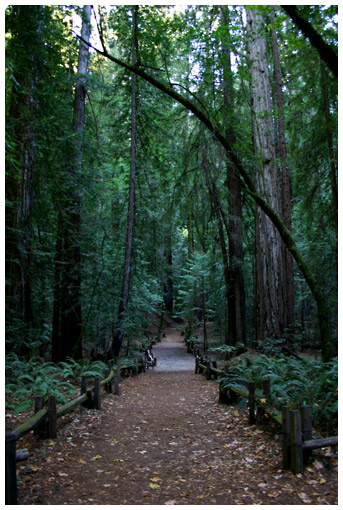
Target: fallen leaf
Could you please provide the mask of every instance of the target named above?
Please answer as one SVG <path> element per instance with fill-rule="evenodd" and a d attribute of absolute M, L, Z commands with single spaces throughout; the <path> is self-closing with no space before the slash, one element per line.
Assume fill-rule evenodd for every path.
<path fill-rule="evenodd" d="M 278 497 L 280 494 L 280 492 L 275 490 L 270 491 L 267 495 L 269 496 L 267 497 L 273 498 Z"/>
<path fill-rule="evenodd" d="M 176 501 L 175 500 L 171 500 L 166 502 L 165 501 L 164 505 L 175 505 L 176 503 Z"/>
<path fill-rule="evenodd" d="M 316 459 L 313 463 L 313 466 L 317 469 L 319 470 L 323 469 L 324 465 L 323 467 L 323 464 Z"/>
<path fill-rule="evenodd" d="M 162 479 L 157 476 L 155 476 L 149 479 L 151 480 L 149 481 L 153 482 L 157 482 L 161 480 Z"/>
<path fill-rule="evenodd" d="M 312 500 L 310 500 L 307 494 L 303 492 L 299 493 L 298 494 L 299 498 L 305 503 L 307 504 L 311 504 Z"/>
<path fill-rule="evenodd" d="M 103 457 L 101 455 L 97 455 L 95 456 L 90 459 L 91 461 L 95 461 L 100 459 Z"/>
<path fill-rule="evenodd" d="M 160 488 L 160 485 L 156 483 L 150 483 L 149 486 L 149 488 L 153 489 L 157 489 Z"/>

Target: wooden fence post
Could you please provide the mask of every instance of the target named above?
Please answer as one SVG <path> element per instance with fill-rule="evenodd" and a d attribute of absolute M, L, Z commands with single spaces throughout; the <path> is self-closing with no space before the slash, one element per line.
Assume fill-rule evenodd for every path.
<path fill-rule="evenodd" d="M 271 379 L 267 378 L 262 381 L 262 388 L 263 396 L 267 398 L 270 394 L 270 380 Z M 261 405 L 257 407 L 256 418 L 256 422 L 258 423 L 262 423 L 263 421 L 264 416 L 265 412 L 263 406 Z"/>
<path fill-rule="evenodd" d="M 100 410 L 101 408 L 101 396 L 100 391 L 101 393 L 100 381 L 100 377 L 95 377 L 94 382 L 94 409 Z"/>
<path fill-rule="evenodd" d="M 120 367 L 117 367 L 116 372 L 114 378 L 115 394 L 116 396 L 120 396 Z"/>
<path fill-rule="evenodd" d="M 212 362 L 212 367 L 215 369 L 217 369 L 217 362 L 218 361 L 214 360 Z M 213 372 L 212 375 L 215 380 L 217 379 L 218 375 L 216 372 Z"/>
<path fill-rule="evenodd" d="M 249 413 L 249 424 L 251 424 L 251 425 L 255 423 L 255 409 L 254 411 L 255 405 L 255 383 L 253 382 L 249 382 L 248 385 L 249 395 L 248 399 Z"/>
<path fill-rule="evenodd" d="M 87 376 L 82 376 L 81 379 L 81 389 L 80 391 L 81 395 L 82 395 L 87 392 L 87 384 L 88 386 Z"/>
<path fill-rule="evenodd" d="M 107 394 L 108 393 L 112 393 L 112 379 L 107 383 L 105 384 L 104 388 Z M 106 369 L 105 376 L 105 380 L 108 377 L 111 371 L 111 362 L 108 362 L 108 368 Z"/>
<path fill-rule="evenodd" d="M 206 359 L 205 366 L 206 364 L 206 369 L 205 374 L 206 380 L 210 380 L 211 378 L 211 372 L 210 365 L 210 361 L 207 361 Z"/>
<path fill-rule="evenodd" d="M 282 418 L 283 440 L 283 468 L 287 470 L 290 466 L 290 410 L 289 406 L 282 406 Z"/>
<path fill-rule="evenodd" d="M 34 432 L 37 438 L 41 439 L 45 439 L 47 436 L 47 423 L 45 418 L 35 429 Z M 42 409 L 43 409 L 44 405 L 44 395 L 40 395 L 35 397 L 34 414 L 35 414 Z"/>
<path fill-rule="evenodd" d="M 87 376 L 81 376 L 81 387 L 80 394 L 82 395 L 86 393 L 87 393 L 87 399 L 82 405 L 85 407 L 90 409 L 93 408 L 93 399 L 92 394 L 90 390 L 88 390 L 88 381 Z"/>
<path fill-rule="evenodd" d="M 17 488 L 16 465 L 16 435 L 13 433 L 7 433 L 5 436 L 5 505 L 17 505 Z"/>
<path fill-rule="evenodd" d="M 269 378 L 265 378 L 262 383 L 263 395 L 267 397 L 270 395 L 271 382 Z"/>
<path fill-rule="evenodd" d="M 57 415 L 56 400 L 56 396 L 51 394 L 48 398 L 48 438 L 52 439 L 57 437 Z"/>
<path fill-rule="evenodd" d="M 301 423 L 300 410 L 290 410 L 290 465 L 291 469 L 294 474 L 303 473 L 303 451 L 302 444 Z"/>
<path fill-rule="evenodd" d="M 312 439 L 312 413 L 313 415 L 312 405 L 302 405 L 300 411 L 301 416 L 301 420 L 302 440 L 304 441 Z M 309 458 L 312 452 L 309 448 L 309 450 L 303 450 L 303 461 L 304 463 L 308 462 Z"/>

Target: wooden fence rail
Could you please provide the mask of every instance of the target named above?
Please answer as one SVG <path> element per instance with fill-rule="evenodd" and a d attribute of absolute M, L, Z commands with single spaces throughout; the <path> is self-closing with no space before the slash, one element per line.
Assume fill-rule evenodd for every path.
<path fill-rule="evenodd" d="M 281 413 L 275 409 L 268 408 L 264 405 L 264 401 L 267 400 L 271 390 L 269 379 L 264 379 L 262 388 L 263 398 L 256 398 L 255 393 L 255 384 L 249 381 L 247 389 L 244 389 L 239 385 L 232 384 L 223 386 L 222 381 L 219 386 L 219 403 L 235 404 L 238 400 L 238 396 L 248 398 L 249 420 L 250 425 L 260 421 L 263 415 L 267 412 L 271 419 L 282 425 L 283 435 L 283 465 L 284 469 L 289 469 L 295 474 L 302 473 L 305 465 L 314 449 L 319 448 L 338 445 L 338 436 L 316 439 L 312 439 L 312 405 L 303 405 L 300 410 L 293 410 L 288 406 L 284 406 Z M 201 373 L 205 375 L 208 380 L 221 378 L 228 374 L 224 371 L 218 369 L 216 363 L 202 356 L 196 350 L 195 355 L 195 373 Z M 258 406 L 255 413 L 255 405 Z"/>
<path fill-rule="evenodd" d="M 31 431 L 34 430 L 37 435 L 42 438 L 55 438 L 57 434 L 57 419 L 67 414 L 82 404 L 89 408 L 97 409 L 101 409 L 101 388 L 104 387 L 106 393 L 113 393 L 118 396 L 120 395 L 120 376 L 121 370 L 128 370 L 133 367 L 125 366 L 113 368 L 108 368 L 105 380 L 100 380 L 100 377 L 94 377 L 94 383 L 93 390 L 87 389 L 87 378 L 82 376 L 80 395 L 74 399 L 58 408 L 56 406 L 56 398 L 53 394 L 48 397 L 48 405 L 44 408 L 44 395 L 35 398 L 35 414 L 24 423 L 5 435 L 5 475 L 6 479 L 5 484 L 5 504 L 17 504 L 17 489 L 16 462 L 27 459 L 29 455 L 27 450 L 16 450 L 16 441 Z"/>

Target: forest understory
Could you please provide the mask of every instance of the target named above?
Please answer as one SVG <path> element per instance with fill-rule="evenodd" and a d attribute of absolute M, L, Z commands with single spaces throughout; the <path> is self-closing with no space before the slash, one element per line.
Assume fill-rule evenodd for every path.
<path fill-rule="evenodd" d="M 18 448 L 29 447 L 30 458 L 18 465 L 19 505 L 60 505 L 64 504 L 111 505 L 170 505 L 197 504 L 212 505 L 261 504 L 270 505 L 337 504 L 337 456 L 332 449 L 324 449 L 316 454 L 301 476 L 282 470 L 282 435 L 280 430 L 270 424 L 259 426 L 249 426 L 246 409 L 218 404 L 218 384 L 194 373 L 194 356 L 187 354 L 179 331 L 167 335 L 154 350 L 157 360 L 156 368 L 122 381 L 120 396 L 103 398 L 101 411 L 80 409 L 64 419 L 58 427 L 57 439 L 37 441 L 32 434 L 19 441 Z"/>

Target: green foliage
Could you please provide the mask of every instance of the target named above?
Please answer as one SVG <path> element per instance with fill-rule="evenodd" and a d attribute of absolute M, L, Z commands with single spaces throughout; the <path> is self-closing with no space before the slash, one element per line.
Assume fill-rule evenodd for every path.
<path fill-rule="evenodd" d="M 248 382 L 252 381 L 261 388 L 263 380 L 269 378 L 271 382 L 271 394 L 268 400 L 270 405 L 281 411 L 282 406 L 289 405 L 296 408 L 305 404 L 313 406 L 314 427 L 319 429 L 325 433 L 335 432 L 337 427 L 338 397 L 338 362 L 337 357 L 327 363 L 311 358 L 303 357 L 299 360 L 295 358 L 281 356 L 277 358 L 264 355 L 260 355 L 253 358 L 243 356 L 233 361 L 227 374 L 223 379 L 223 387 L 233 384 L 245 384 L 245 389 Z"/>
<path fill-rule="evenodd" d="M 91 361 L 84 359 L 77 361 L 72 358 L 68 357 L 66 362 L 59 362 L 58 365 L 62 369 L 61 374 L 62 377 L 66 378 L 70 377 L 74 379 L 79 379 L 83 376 L 92 377 L 103 377 L 107 366 L 104 362 L 100 361 Z"/>
<path fill-rule="evenodd" d="M 49 360 L 54 308 L 54 291 L 56 272 L 63 271 L 63 263 L 55 258 L 59 239 L 58 218 L 71 191 L 77 187 L 81 199 L 82 321 L 82 341 L 105 351 L 110 340 L 120 297 L 130 161 L 130 74 L 94 52 L 90 54 L 87 88 L 85 132 L 83 138 L 82 179 L 74 177 L 69 166 L 73 148 L 72 125 L 72 104 L 79 43 L 71 31 L 71 21 L 76 10 L 75 6 L 7 6 L 6 14 L 6 173 L 13 181 L 13 192 L 5 198 L 15 218 L 19 215 L 21 205 L 20 189 L 25 189 L 21 164 L 26 156 L 20 136 L 24 125 L 35 149 L 32 215 L 26 244 L 23 229 L 7 225 L 9 238 L 14 232 L 20 241 L 18 253 L 29 259 L 30 290 L 25 302 L 31 302 L 32 316 L 27 318 L 20 307 L 24 300 L 7 299 L 6 349 L 30 357 L 35 354 Z M 125 334 L 131 345 L 161 309 L 163 284 L 168 273 L 173 277 L 174 315 L 201 321 L 203 313 L 212 322 L 221 340 L 227 336 L 227 312 L 222 258 L 216 221 L 202 169 L 201 132 L 198 121 L 175 102 L 139 78 L 137 124 L 137 182 L 134 250 L 128 315 L 125 325 Z M 244 7 L 228 6 L 227 23 L 223 23 L 221 6 L 191 5 L 180 9 L 169 6 L 140 6 L 138 16 L 138 49 L 142 67 L 152 75 L 174 84 L 173 87 L 207 111 L 214 124 L 229 127 L 234 137 L 234 149 L 251 175 L 253 171 L 249 84 L 250 76 L 245 43 Z M 292 179 L 292 231 L 327 297 L 333 331 L 337 331 L 337 240 L 334 228 L 328 138 L 330 127 L 336 168 L 338 141 L 336 125 L 338 118 L 337 83 L 327 72 L 326 80 L 330 118 L 326 120 L 323 82 L 318 55 L 283 11 L 276 6 L 276 23 L 283 80 L 284 108 L 288 158 Z M 243 193 L 243 234 L 247 335 L 252 344 L 255 337 L 255 223 L 251 201 Z M 101 9 L 105 39 L 111 52 L 129 61 L 132 41 L 132 5 Z M 300 274 L 296 271 L 296 316 L 299 347 L 316 347 L 318 336 L 315 304 Z M 337 6 L 298 6 L 302 13 L 333 47 L 337 46 Z M 207 156 L 226 217 L 230 214 L 223 152 L 212 138 L 207 138 Z M 228 120 L 223 101 L 224 57 L 223 44 L 230 51 L 233 101 L 232 114 Z M 73 379 L 88 371 L 90 377 L 102 368 L 69 360 L 61 369 L 66 377 Z M 25 360 L 11 358 L 10 372 L 33 377 Z M 263 341 L 263 354 L 281 352 L 283 340 Z M 24 379 L 19 380 L 23 389 L 44 385 L 41 379 Z M 266 29 L 272 6 L 251 6 L 266 15 Z M 6 282 L 18 287 L 19 278 L 6 273 Z M 167 263 L 164 255 L 170 241 L 173 263 Z M 46 365 L 43 370 L 57 380 L 59 375 Z M 187 252 L 193 243 L 193 254 Z"/>
<path fill-rule="evenodd" d="M 8 396 L 7 405 L 12 408 L 15 414 L 19 413 L 31 407 L 34 396 L 41 395 L 48 395 L 55 394 L 58 404 L 64 404 L 69 400 L 71 395 L 78 393 L 79 380 L 81 376 L 96 377 L 96 376 L 103 377 L 107 367 L 106 364 L 100 361 L 89 362 L 85 360 L 78 362 L 69 357 L 68 362 L 63 362 L 56 364 L 49 362 L 42 362 L 39 357 L 34 357 L 27 361 L 20 360 L 16 354 L 9 354 L 6 359 L 6 393 Z"/>

